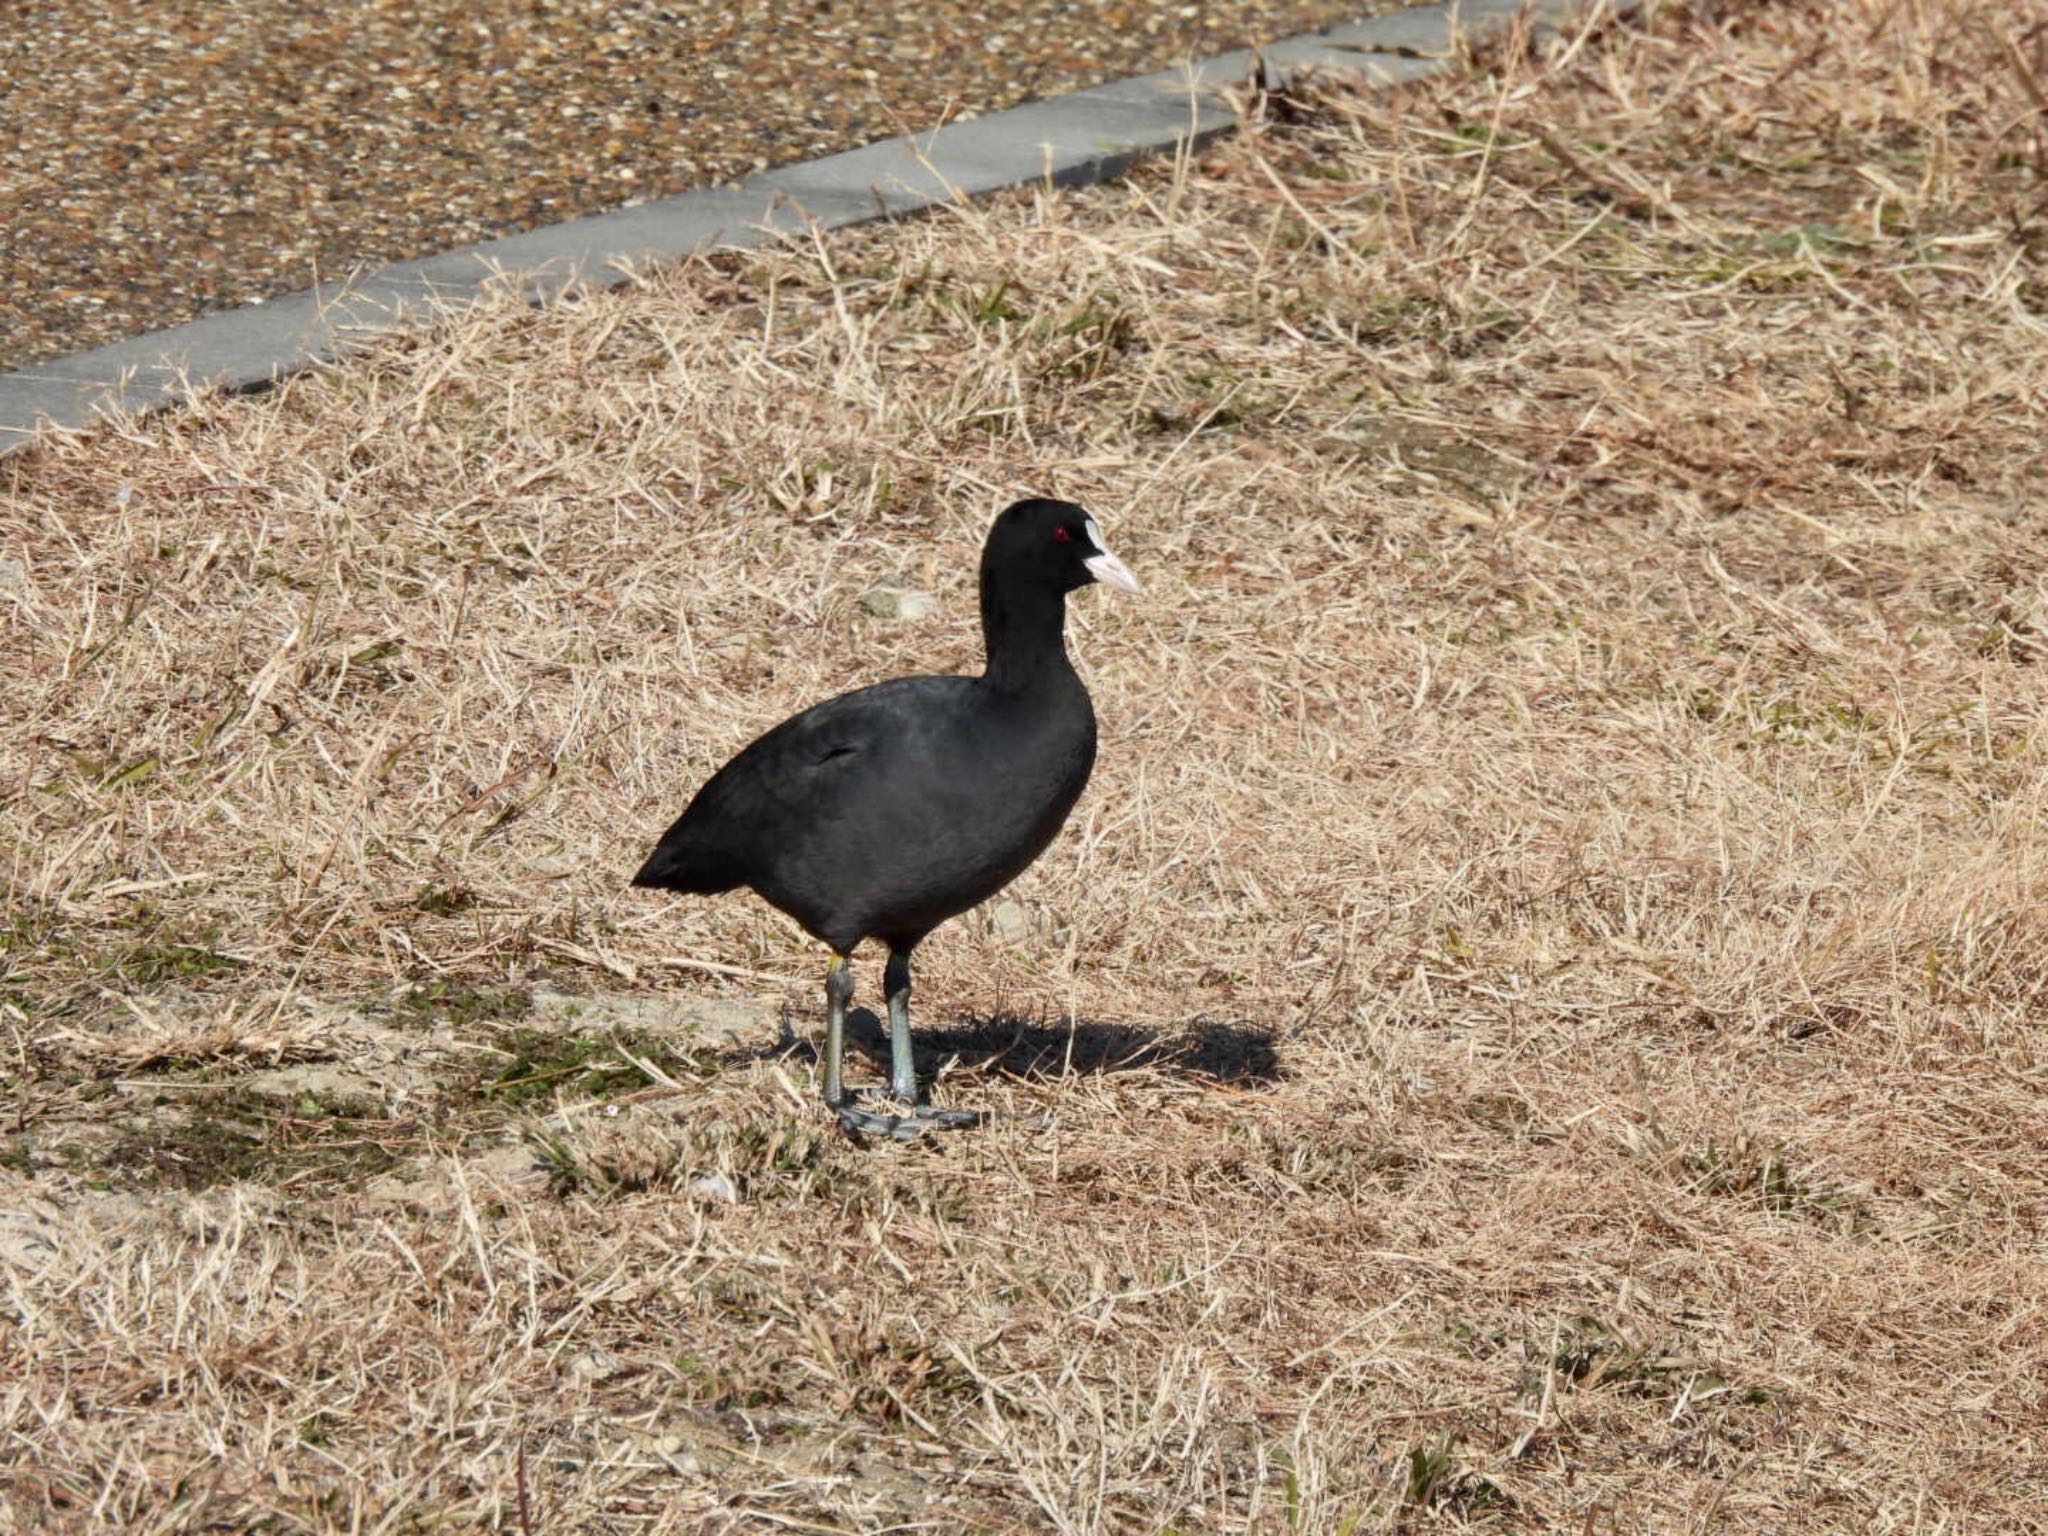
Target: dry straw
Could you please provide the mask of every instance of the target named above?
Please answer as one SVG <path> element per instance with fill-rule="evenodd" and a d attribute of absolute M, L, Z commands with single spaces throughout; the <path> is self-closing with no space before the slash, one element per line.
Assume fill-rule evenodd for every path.
<path fill-rule="evenodd" d="M 0 979 L 10 1111 L 0 1239 L 0 1518 L 17 1530 L 1052 1531 L 2016 1531 L 2048 1528 L 2048 1161 L 2042 827 L 2048 675 L 2045 33 L 2024 0 L 1802 1 L 1672 10 L 1548 60 L 1512 51 L 1397 98 L 1332 92 L 1255 105 L 1228 146 L 1081 196 L 1021 195 L 904 226 L 699 263 L 532 314 L 510 302 L 284 388 L 49 445 L 0 469 L 0 816 L 9 867 Z M 1038 932 L 1014 943 L 971 918 L 931 941 L 919 1001 L 954 1063 L 945 1095 L 1006 1117 L 940 1151 L 849 1148 L 812 1108 L 808 1051 L 820 956 L 757 903 L 653 900 L 623 880 L 705 770 L 794 705 L 886 675 L 976 664 L 971 561 L 987 516 L 1024 490 L 1087 502 L 1153 593 L 1144 605 L 1080 598 L 1070 627 L 1103 716 L 1102 767 L 1070 830 L 1013 892 Z M 513 1012 L 534 987 L 794 1005 L 794 1040 L 742 1024 L 726 1044 Z M 878 624 L 858 599 L 885 578 L 935 591 L 937 618 Z M 298 1097 L 260 1098 L 255 1075 L 296 1063 Z M 524 1137 L 550 1180 L 484 1152 Z"/>

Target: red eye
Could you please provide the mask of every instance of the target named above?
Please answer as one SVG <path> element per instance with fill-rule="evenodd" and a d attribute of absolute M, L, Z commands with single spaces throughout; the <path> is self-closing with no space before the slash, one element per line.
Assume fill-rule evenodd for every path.
<path fill-rule="evenodd" d="M 1070 543 L 1072 536 L 1071 532 L 1065 525 L 1056 525 L 1052 531 L 1052 536 L 1055 541 L 1062 543 Z"/>

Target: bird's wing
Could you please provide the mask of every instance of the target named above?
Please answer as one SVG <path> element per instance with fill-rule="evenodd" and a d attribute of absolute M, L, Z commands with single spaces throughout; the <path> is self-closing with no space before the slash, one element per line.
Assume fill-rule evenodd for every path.
<path fill-rule="evenodd" d="M 843 758 L 881 753 L 903 740 L 915 719 L 915 711 L 906 708 L 912 699 L 935 691 L 918 685 L 943 684 L 955 680 L 934 678 L 905 678 L 857 690 L 825 701 L 784 722 L 743 755 L 761 751 L 765 766 L 776 772 L 807 774 Z"/>
<path fill-rule="evenodd" d="M 932 724 L 931 705 L 968 686 L 965 678 L 915 677 L 886 682 L 829 699 L 783 722 L 741 752 L 717 777 L 729 780 L 738 798 L 764 810 L 771 806 L 782 825 L 803 807 L 830 808 L 835 787 L 857 766 L 866 774 L 888 774 L 894 768 L 907 766 L 926 751 L 925 737 Z"/>
<path fill-rule="evenodd" d="M 944 706 L 965 696 L 966 678 L 903 678 L 829 699 L 777 725 L 738 753 L 704 784 L 680 818 L 668 829 L 636 880 L 683 890 L 717 891 L 751 879 L 771 849 L 806 840 L 820 829 L 859 814 L 859 801 L 878 784 L 918 781 L 934 757 L 931 736 L 953 712 Z"/>

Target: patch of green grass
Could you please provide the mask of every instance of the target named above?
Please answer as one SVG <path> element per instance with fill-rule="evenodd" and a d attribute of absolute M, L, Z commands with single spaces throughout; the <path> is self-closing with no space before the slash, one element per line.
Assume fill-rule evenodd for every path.
<path fill-rule="evenodd" d="M 310 1094 L 288 1108 L 254 1095 L 230 1091 L 204 1096 L 177 1114 L 164 1114 L 146 1128 L 127 1127 L 93 1163 L 113 1183 L 197 1191 L 228 1183 L 251 1182 L 294 1189 L 351 1188 L 398 1166 L 403 1153 L 419 1149 L 398 1143 L 418 1140 L 417 1132 L 393 1133 L 388 1122 L 346 1115 Z"/>
<path fill-rule="evenodd" d="M 1817 222 L 1804 224 L 1766 237 L 1761 242 L 1763 249 L 1773 255 L 1789 256 L 1799 254 L 1803 248 L 1810 248 L 1817 254 L 1825 254 L 1831 250 L 1852 243 L 1849 236 L 1837 225 Z"/>
<path fill-rule="evenodd" d="M 1468 144 L 1481 147 L 1491 146 L 1503 150 L 1512 150 L 1526 146 L 1536 141 L 1530 138 L 1496 130 L 1492 124 L 1478 121 L 1466 121 L 1455 125 L 1452 129 L 1454 135 Z"/>
<path fill-rule="evenodd" d="M 1540 1345 L 1529 1345 L 1526 1350 L 1532 1365 L 1521 1386 L 1525 1397 L 1540 1397 L 1546 1377 L 1550 1375 L 1587 1391 L 1610 1386 L 1629 1396 L 1662 1398 L 1674 1396 L 1684 1375 L 1697 1369 L 1697 1363 L 1673 1352 L 1662 1342 L 1637 1343 L 1592 1317 L 1580 1316 L 1556 1330 Z"/>
<path fill-rule="evenodd" d="M 682 1396 L 688 1401 L 721 1411 L 772 1408 L 790 1401 L 788 1391 L 779 1377 L 780 1371 L 776 1361 L 759 1356 L 716 1359 L 688 1352 L 675 1358 L 672 1363 L 678 1377 Z"/>
<path fill-rule="evenodd" d="M 1133 314 L 1119 303 L 1092 295 L 1088 300 L 1056 318 L 1051 329 L 1068 343 L 1064 354 L 1048 369 L 1051 375 L 1085 383 L 1099 378 L 1136 344 L 1137 326 Z"/>
<path fill-rule="evenodd" d="M 461 1028 L 525 1018 L 532 1010 L 531 992 L 525 988 L 484 986 L 450 978 L 443 978 L 409 989 L 399 1000 L 395 1009 L 402 1022 L 423 1026 L 435 1022 Z"/>
<path fill-rule="evenodd" d="M 1775 1214 L 1830 1224 L 1858 1225 L 1862 1217 L 1861 1202 L 1847 1192 L 1827 1190 L 1796 1175 L 1782 1146 L 1766 1145 L 1754 1140 L 1747 1131 L 1739 1131 L 1727 1144 L 1712 1142 L 1682 1154 L 1678 1169 L 1693 1191 L 1741 1200 Z"/>
<path fill-rule="evenodd" d="M 619 1044 L 640 1061 L 669 1076 L 699 1076 L 704 1064 L 666 1040 L 639 1032 L 620 1032 L 617 1044 L 607 1038 L 518 1026 L 500 1031 L 495 1043 L 511 1057 L 494 1075 L 479 1086 L 478 1097 L 487 1102 L 518 1107 L 552 1099 L 560 1092 L 601 1100 L 655 1085 L 660 1080 L 621 1053 Z"/>
<path fill-rule="evenodd" d="M 835 1407 L 886 1423 L 903 1421 L 905 1404 L 923 1402 L 960 1404 L 979 1400 L 980 1388 L 973 1374 L 950 1357 L 935 1357 L 930 1342 L 885 1331 L 878 1336 L 848 1329 L 835 1339 L 834 1356 L 841 1375 L 833 1394 Z"/>
<path fill-rule="evenodd" d="M 828 1147 L 834 1143 L 835 1135 L 822 1132 L 813 1125 L 776 1120 L 769 1122 L 751 1121 L 741 1125 L 721 1143 L 728 1150 L 727 1159 L 743 1179 L 756 1184 L 768 1178 L 788 1178 L 808 1174 L 823 1165 Z M 958 1209 L 939 1210 L 942 1193 L 952 1187 L 942 1182 L 916 1186 L 909 1202 L 926 1213 L 958 1217 Z"/>
<path fill-rule="evenodd" d="M 1253 424 L 1276 424 L 1284 405 L 1277 395 L 1257 387 L 1254 379 L 1227 369 L 1194 368 L 1184 375 L 1180 381 L 1188 398 L 1152 405 L 1147 412 L 1145 424 L 1162 434 L 1222 433 Z"/>
<path fill-rule="evenodd" d="M 88 994 L 104 990 L 142 990 L 198 982 L 243 968 L 245 961 L 220 949 L 218 929 L 182 926 L 151 906 L 141 903 L 110 922 L 94 924 L 65 922 L 51 909 L 22 904 L 0 917 L 0 994 L 38 989 L 43 995 L 37 1011 L 58 1007 L 57 995 L 83 988 Z"/>
<path fill-rule="evenodd" d="M 958 1187 L 943 1183 L 934 1190 L 896 1185 L 873 1176 L 865 1166 L 832 1158 L 838 1137 L 812 1124 L 779 1119 L 733 1123 L 695 1117 L 677 1119 L 622 1106 L 621 1111 L 582 1119 L 568 1131 L 533 1131 L 529 1137 L 554 1193 L 610 1197 L 658 1188 L 683 1189 L 710 1174 L 728 1180 L 751 1206 L 814 1200 L 827 1183 L 848 1214 L 910 1209 L 951 1223 L 966 1219 L 967 1201 Z M 642 1044 L 632 1053 L 651 1066 L 660 1049 Z M 672 1074 L 690 1070 L 682 1058 L 672 1058 L 658 1069 Z"/>
<path fill-rule="evenodd" d="M 0 995 L 15 991 L 25 992 L 34 980 L 47 979 L 59 959 L 71 959 L 57 924 L 43 907 L 22 903 L 0 913 Z"/>
<path fill-rule="evenodd" d="M 1832 745 L 1886 735 L 1888 727 L 1884 720 L 1851 699 L 1815 703 L 1784 696 L 1762 698 L 1739 694 L 1724 694 L 1712 688 L 1696 688 L 1688 694 L 1684 703 L 1689 714 L 1706 724 L 1726 724 L 1744 729 L 1753 737 L 1773 744 Z"/>
<path fill-rule="evenodd" d="M 1026 321 L 1029 312 L 1020 303 L 1027 295 L 1013 277 L 1003 277 L 985 286 L 971 281 L 960 282 L 947 275 L 934 275 L 928 267 L 907 281 L 891 282 L 891 302 L 884 307 L 894 308 L 910 295 L 918 295 L 934 314 L 956 316 L 979 330 Z"/>
<path fill-rule="evenodd" d="M 113 952 L 107 964 L 109 978 L 131 985 L 145 987 L 204 979 L 241 968 L 242 962 L 203 943 L 172 941 L 140 944 Z"/>
<path fill-rule="evenodd" d="M 477 898 L 469 889 L 458 884 L 445 885 L 437 882 L 428 882 L 414 899 L 413 905 L 417 911 L 429 916 L 448 916 L 457 914 L 474 906 Z"/>
<path fill-rule="evenodd" d="M 1435 1441 L 1410 1448 L 1402 1504 L 1412 1509 L 1432 1509 L 1465 1516 L 1505 1511 L 1511 1501 L 1495 1483 L 1479 1474 L 1459 1471 L 1455 1438 L 1447 1433 Z"/>
<path fill-rule="evenodd" d="M 403 654 L 404 642 L 394 639 L 387 639 L 370 644 L 344 656 L 325 659 L 309 667 L 307 674 L 308 686 L 351 675 L 359 677 L 380 687 L 404 680 L 406 675 L 399 667 L 387 664 Z"/>

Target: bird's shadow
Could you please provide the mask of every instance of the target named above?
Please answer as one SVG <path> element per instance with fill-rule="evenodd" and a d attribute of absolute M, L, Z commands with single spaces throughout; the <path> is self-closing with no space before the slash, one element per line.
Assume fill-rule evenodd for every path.
<path fill-rule="evenodd" d="M 913 1047 L 919 1075 L 927 1080 L 941 1063 L 954 1058 L 966 1071 L 999 1073 L 1030 1080 L 1154 1069 L 1211 1083 L 1256 1087 L 1275 1083 L 1284 1077 L 1271 1031 L 1200 1019 L 1166 1033 L 1133 1025 L 1076 1020 L 1051 1023 L 997 1013 L 941 1028 L 913 1022 Z M 850 1010 L 845 1035 L 849 1053 L 858 1052 L 885 1074 L 891 1061 L 885 1023 L 869 1008 Z M 787 1011 L 776 1047 L 745 1054 L 816 1060 L 817 1044 L 797 1034 Z"/>

